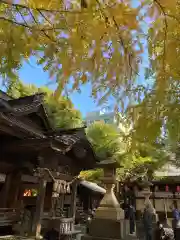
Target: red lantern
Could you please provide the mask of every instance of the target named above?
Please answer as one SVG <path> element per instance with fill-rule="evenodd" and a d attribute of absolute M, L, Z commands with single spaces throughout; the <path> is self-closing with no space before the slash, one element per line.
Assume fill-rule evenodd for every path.
<path fill-rule="evenodd" d="M 166 185 L 165 190 L 167 192 L 169 192 L 169 187 L 170 186 Z"/>
<path fill-rule="evenodd" d="M 180 186 L 177 186 L 177 192 L 180 192 Z"/>

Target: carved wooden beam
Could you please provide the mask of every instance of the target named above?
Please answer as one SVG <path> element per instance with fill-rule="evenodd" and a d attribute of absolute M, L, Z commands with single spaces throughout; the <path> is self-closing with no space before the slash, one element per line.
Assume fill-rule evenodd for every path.
<path fill-rule="evenodd" d="M 36 150 L 41 151 L 46 148 L 50 148 L 56 152 L 60 152 L 64 153 L 67 147 L 69 147 L 58 141 L 51 138 L 42 138 L 44 139 L 36 138 L 30 139 L 13 141 L 7 144 L 2 144 L 0 147 L 1 151 L 3 152 L 9 151 L 13 152 L 17 152 L 22 151 L 22 152 L 26 151 L 26 153 L 29 149 L 29 151 Z"/>
<path fill-rule="evenodd" d="M 13 165 L 9 163 L 5 162 L 1 162 L 0 164 L 1 168 L 0 166 L 0 172 L 4 174 L 6 174 L 15 170 L 15 165 Z"/>
<path fill-rule="evenodd" d="M 13 152 L 17 152 L 22 151 L 22 152 L 34 149 L 35 150 L 40 150 L 47 147 L 50 147 L 51 142 L 47 139 L 27 139 L 25 140 L 19 140 L 13 141 L 7 144 L 2 144 L 0 147 L 0 148 L 2 152 L 6 152 L 7 150 Z"/>
<path fill-rule="evenodd" d="M 9 126 L 5 124 L 2 123 L 4 122 L 0 122 L 0 132 L 2 132 L 4 134 L 9 134 L 11 136 L 16 136 L 22 138 L 24 137 L 24 133 L 23 133 L 20 131 L 18 130 L 20 129 L 14 128 L 11 126 Z"/>

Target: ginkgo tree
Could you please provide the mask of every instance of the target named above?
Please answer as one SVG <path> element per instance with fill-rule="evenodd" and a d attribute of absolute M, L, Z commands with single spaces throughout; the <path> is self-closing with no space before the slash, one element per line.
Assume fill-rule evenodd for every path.
<path fill-rule="evenodd" d="M 134 131 L 133 139 L 137 139 L 137 141 L 143 141 L 157 143 L 159 137 L 166 135 L 166 139 L 168 139 L 168 143 L 172 146 L 174 152 L 178 146 L 180 138 L 179 134 L 180 126 L 180 121 L 179 117 L 180 111 L 179 105 L 180 87 L 180 74 L 179 61 L 180 41 L 179 43 L 180 35 L 180 31 L 179 27 L 180 19 L 179 17 L 180 9 L 179 1 L 173 0 L 174 1 L 161 0 L 150 1 L 149 10 L 145 15 L 149 17 L 148 41 L 148 54 L 149 66 L 146 72 L 145 80 L 152 79 L 152 84 L 146 88 L 138 90 L 139 93 L 143 91 L 144 95 L 143 101 L 138 104 L 131 113 L 134 120 Z"/>
<path fill-rule="evenodd" d="M 22 66 L 24 60 L 29 61 L 31 56 L 35 56 L 39 65 L 41 65 L 58 83 L 57 93 L 60 94 L 64 89 L 64 85 L 72 86 L 72 90 L 78 90 L 81 85 L 90 81 L 92 88 L 92 95 L 104 101 L 109 95 L 113 95 L 121 106 L 121 111 L 124 105 L 124 95 L 128 99 L 128 103 L 133 101 L 138 102 L 142 100 L 147 94 L 147 88 L 137 86 L 137 78 L 143 65 L 146 45 L 148 45 L 148 74 L 153 80 L 153 91 L 154 99 L 153 103 L 149 108 L 151 109 L 150 114 L 147 114 L 147 106 L 141 109 L 141 121 L 137 121 L 135 129 L 136 137 L 145 138 L 143 131 L 139 131 L 139 126 L 144 125 L 148 126 L 153 123 L 152 127 L 158 131 L 162 125 L 161 117 L 163 108 L 169 112 L 173 109 L 173 114 L 168 114 L 168 123 L 178 122 L 177 116 L 179 113 L 176 108 L 179 92 L 179 79 L 180 75 L 179 66 L 179 45 L 180 33 L 179 29 L 180 17 L 180 6 L 178 0 L 146 0 L 138 1 L 126 0 L 122 1 L 114 0 L 76 0 L 72 1 L 42 0 L 21 1 L 5 0 L 0 0 L 0 73 L 3 79 L 7 80 L 17 73 Z M 176 105 L 168 106 L 174 98 Z M 155 135 L 151 134 L 151 141 L 157 138 Z M 169 126 L 169 132 L 173 133 L 173 131 Z M 171 100 L 166 103 L 170 96 Z M 150 133 L 149 128 L 146 135 Z M 143 26 L 146 21 L 146 27 Z M 150 89 L 148 93 L 152 94 Z M 163 114 L 163 118 L 167 115 Z"/>
<path fill-rule="evenodd" d="M 98 91 L 104 92 L 107 95 L 121 85 L 126 86 L 127 79 L 131 79 L 134 73 L 138 71 L 138 60 L 142 51 L 141 44 L 137 33 L 141 31 L 137 17 L 141 9 L 133 8 L 130 0 L 122 1 L 81 0 L 69 1 L 64 0 L 60 2 L 56 0 L 40 1 L 35 0 L 15 2 L 10 0 L 0 0 L 1 7 L 0 10 L 1 15 L 0 20 L 1 58 L 0 63 L 1 67 L 0 70 L 4 78 L 12 75 L 20 68 L 23 60 L 28 60 L 31 55 L 36 56 L 38 64 L 42 65 L 45 71 L 49 71 L 50 76 L 55 76 L 59 84 L 59 92 L 62 90 L 64 85 L 71 81 L 73 89 L 78 89 L 81 84 L 86 83 L 90 78 L 92 83 L 92 93 L 95 97 Z"/>

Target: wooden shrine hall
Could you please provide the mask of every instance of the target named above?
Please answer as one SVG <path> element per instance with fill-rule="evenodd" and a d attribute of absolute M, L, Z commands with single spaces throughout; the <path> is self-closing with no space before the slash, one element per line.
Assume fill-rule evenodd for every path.
<path fill-rule="evenodd" d="M 1 156 L 0 161 L 0 173 L 6 175 L 5 183 L 0 185 L 0 226 L 5 226 L 10 223 L 18 223 L 20 216 L 20 211 L 22 211 L 22 206 L 24 186 L 25 182 L 33 182 L 33 178 L 38 178 L 39 183 L 32 226 L 28 230 L 38 237 L 41 231 L 41 224 L 44 208 L 51 208 L 53 217 L 55 218 L 53 211 L 56 211 L 54 201 L 61 193 L 71 192 L 71 201 L 72 203 L 68 218 L 74 219 L 75 210 L 76 180 L 81 170 L 86 170 L 94 167 L 97 160 L 89 141 L 87 140 L 84 128 L 70 129 L 65 130 L 63 129 L 54 130 L 51 126 L 43 104 L 44 94 L 38 94 L 17 99 L 12 99 L 5 92 L 0 92 L 0 152 Z M 59 185 L 59 191 L 56 190 Z M 23 177 L 26 176 L 26 181 Z"/>

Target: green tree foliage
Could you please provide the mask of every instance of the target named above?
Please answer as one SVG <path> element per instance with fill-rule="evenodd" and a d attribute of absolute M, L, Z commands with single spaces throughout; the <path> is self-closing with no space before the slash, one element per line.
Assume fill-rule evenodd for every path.
<path fill-rule="evenodd" d="M 115 126 L 99 121 L 101 122 L 96 122 L 91 125 L 87 128 L 87 136 L 92 145 L 93 146 L 98 157 L 104 160 L 104 159 L 111 158 L 117 159 L 126 151 L 125 147 L 127 146 L 123 143 L 122 136 Z"/>
<path fill-rule="evenodd" d="M 96 122 L 87 128 L 87 136 L 95 150 L 95 152 L 99 158 L 103 160 L 108 158 L 112 158 L 119 162 L 122 168 L 117 169 L 117 178 L 121 181 L 132 180 L 147 175 L 151 180 L 155 171 L 163 166 L 169 159 L 169 154 L 168 149 L 164 149 L 166 148 L 160 144 L 151 144 L 138 142 L 138 144 L 135 149 L 131 147 L 132 142 L 131 135 L 127 136 L 113 125 L 107 124 L 101 121 L 100 122 Z M 91 171 L 85 171 L 81 172 L 80 177 L 84 178 L 90 181 L 94 181 L 98 183 L 104 172 L 100 169 Z M 125 125 L 128 130 L 129 126 Z M 123 131 L 126 133 L 128 131 Z"/>
<path fill-rule="evenodd" d="M 24 84 L 16 78 L 12 78 L 14 79 L 11 79 L 11 81 L 9 81 L 7 86 L 6 87 L 7 94 L 13 98 L 18 98 L 28 96 L 32 94 L 34 94 L 38 92 L 39 90 L 36 86 L 32 85 L 26 85 Z"/>
<path fill-rule="evenodd" d="M 151 181 L 154 177 L 154 172 L 159 169 L 165 164 L 169 161 L 169 157 L 168 153 L 161 149 L 154 148 L 152 151 L 152 149 L 146 152 L 146 155 L 142 154 L 142 151 L 129 152 L 125 155 L 124 156 L 122 164 L 123 167 L 117 170 L 118 179 L 122 181 L 127 180 L 134 180 L 144 176 L 148 177 Z"/>
<path fill-rule="evenodd" d="M 113 125 L 104 123 L 103 121 L 99 121 L 94 123 L 87 128 L 87 136 L 93 147 L 97 156 L 100 160 L 104 160 L 110 158 L 111 158 L 121 163 L 123 162 L 124 155 L 126 152 L 128 148 L 128 144 L 124 142 L 123 141 L 123 137 L 122 132 L 118 131 L 118 129 Z M 84 178 L 90 181 L 92 181 L 99 182 L 99 178 L 102 177 L 103 173 L 102 169 L 96 169 L 98 170 L 89 171 L 85 171 L 81 172 L 80 177 Z"/>
<path fill-rule="evenodd" d="M 100 179 L 102 176 L 103 178 L 103 170 L 101 169 L 93 169 L 95 170 L 81 171 L 81 172 L 79 176 L 80 178 L 93 182 L 100 184 L 102 183 Z"/>
<path fill-rule="evenodd" d="M 82 119 L 80 111 L 76 110 L 73 105 L 70 99 L 61 96 L 57 98 L 54 97 L 53 91 L 46 87 L 37 88 L 36 86 L 32 85 L 26 85 L 16 79 L 10 81 L 8 86 L 7 87 L 7 93 L 14 98 L 17 98 L 26 96 L 40 92 L 44 92 L 45 94 L 45 103 L 48 115 L 52 125 L 55 128 L 68 128 L 81 127 L 82 125 Z"/>

